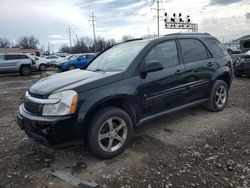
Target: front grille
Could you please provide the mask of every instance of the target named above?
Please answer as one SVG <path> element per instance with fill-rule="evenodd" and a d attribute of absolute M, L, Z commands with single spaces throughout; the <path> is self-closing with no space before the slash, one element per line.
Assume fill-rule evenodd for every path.
<path fill-rule="evenodd" d="M 24 103 L 24 107 L 26 111 L 31 113 L 35 115 L 40 115 L 42 114 L 43 106 L 42 104 L 38 104 L 33 102 L 26 99 Z"/>

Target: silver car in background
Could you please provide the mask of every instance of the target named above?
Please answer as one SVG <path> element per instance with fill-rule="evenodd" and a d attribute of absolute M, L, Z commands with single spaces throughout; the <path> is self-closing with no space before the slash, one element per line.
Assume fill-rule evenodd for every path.
<path fill-rule="evenodd" d="M 28 55 L 24 54 L 0 54 L 0 73 L 11 73 L 18 72 L 22 75 L 30 75 L 31 73 L 31 69 L 33 64 L 35 64 L 35 63 Z"/>

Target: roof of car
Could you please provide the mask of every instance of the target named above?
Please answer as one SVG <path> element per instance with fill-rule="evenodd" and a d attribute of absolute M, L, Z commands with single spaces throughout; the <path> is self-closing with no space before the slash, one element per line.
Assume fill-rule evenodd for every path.
<path fill-rule="evenodd" d="M 169 34 L 159 37 L 145 39 L 141 38 L 130 39 L 123 42 L 121 43 L 132 42 L 137 42 L 135 41 L 141 42 L 139 41 L 144 42 L 150 42 L 155 40 L 159 40 L 169 38 L 187 37 L 212 37 L 212 35 L 208 33 L 204 33 L 192 32 L 180 32 L 178 33 L 173 33 Z"/>

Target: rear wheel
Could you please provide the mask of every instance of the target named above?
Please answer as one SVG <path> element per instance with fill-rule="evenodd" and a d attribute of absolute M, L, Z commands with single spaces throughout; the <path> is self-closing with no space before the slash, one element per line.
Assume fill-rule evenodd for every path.
<path fill-rule="evenodd" d="M 238 71 L 235 70 L 234 73 L 235 77 L 241 77 L 242 76 L 242 72 Z"/>
<path fill-rule="evenodd" d="M 123 152 L 130 140 L 132 136 L 133 132 L 133 128 L 132 121 L 129 115 L 124 111 L 118 108 L 114 107 L 105 107 L 98 111 L 93 117 L 89 126 L 88 137 L 88 144 L 89 148 L 97 157 L 105 159 L 111 158 L 116 156 Z"/>
<path fill-rule="evenodd" d="M 47 67 L 46 64 L 42 64 L 40 65 L 39 66 L 39 70 L 44 71 L 46 71 Z"/>
<path fill-rule="evenodd" d="M 30 75 L 31 73 L 31 67 L 29 66 L 22 66 L 20 69 L 20 74 L 26 76 Z"/>
<path fill-rule="evenodd" d="M 217 80 L 214 85 L 211 93 L 210 98 L 207 105 L 208 110 L 215 112 L 222 111 L 225 107 L 228 101 L 228 97 L 229 95 L 228 90 L 228 86 L 226 82 L 222 80 Z"/>

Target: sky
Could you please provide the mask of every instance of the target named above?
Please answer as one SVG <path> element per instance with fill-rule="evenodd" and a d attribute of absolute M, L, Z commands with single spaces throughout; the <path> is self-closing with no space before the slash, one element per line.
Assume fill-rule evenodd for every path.
<path fill-rule="evenodd" d="M 14 42 L 18 40 L 21 36 L 33 35 L 40 40 L 40 46 L 48 47 L 48 42 L 53 45 L 55 51 L 59 49 L 62 45 L 69 45 L 69 40 L 68 29 L 70 26 L 72 33 L 72 44 L 76 39 L 76 34 L 79 38 L 85 36 L 93 38 L 93 33 L 90 20 L 90 17 L 93 11 L 96 18 L 96 35 L 109 39 L 113 38 L 118 41 L 125 35 L 130 35 L 136 37 L 140 37 L 144 35 L 157 33 L 157 23 L 154 17 L 156 14 L 154 0 L 0 0 L 0 38 L 7 38 Z M 160 34 L 163 35 L 174 32 L 181 32 L 178 30 L 170 30 L 164 29 L 164 13 L 166 12 L 170 15 L 182 13 L 183 17 L 190 15 L 192 22 L 199 24 L 199 32 L 208 32 L 215 36 L 220 40 L 225 42 L 250 34 L 250 0 L 163 0 L 160 4 L 160 16 L 163 16 L 160 23 Z"/>

